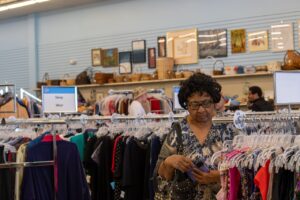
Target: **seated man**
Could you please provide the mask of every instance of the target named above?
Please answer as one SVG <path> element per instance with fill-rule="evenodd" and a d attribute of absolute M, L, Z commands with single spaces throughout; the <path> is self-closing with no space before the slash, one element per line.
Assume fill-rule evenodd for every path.
<path fill-rule="evenodd" d="M 270 103 L 265 100 L 262 94 L 262 91 L 260 87 L 256 86 L 253 86 L 249 88 L 248 99 L 248 108 L 252 110 L 253 111 L 274 111 L 274 106 Z"/>

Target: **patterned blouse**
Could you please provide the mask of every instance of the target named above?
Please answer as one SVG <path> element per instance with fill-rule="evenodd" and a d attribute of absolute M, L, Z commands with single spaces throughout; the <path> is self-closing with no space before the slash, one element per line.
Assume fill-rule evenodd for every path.
<path fill-rule="evenodd" d="M 211 163 L 211 158 L 214 153 L 222 150 L 223 146 L 223 141 L 228 140 L 232 140 L 234 135 L 234 126 L 231 124 L 213 124 L 211 128 L 210 132 L 202 145 L 197 138 L 193 133 L 187 121 L 187 118 L 184 118 L 180 123 L 182 131 L 183 149 L 183 155 L 187 157 L 192 159 L 193 163 L 197 165 L 197 164 L 204 163 L 211 170 L 216 170 L 218 167 Z M 156 173 L 162 161 L 171 155 L 176 154 L 177 150 L 176 149 L 176 132 L 172 131 L 166 138 L 161 150 L 157 164 L 156 169 Z M 220 184 L 203 185 L 197 184 L 195 189 L 197 194 L 195 199 L 208 200 L 215 199 L 215 196 L 220 189 Z M 163 187 L 170 183 L 158 178 L 157 180 L 158 192 Z"/>

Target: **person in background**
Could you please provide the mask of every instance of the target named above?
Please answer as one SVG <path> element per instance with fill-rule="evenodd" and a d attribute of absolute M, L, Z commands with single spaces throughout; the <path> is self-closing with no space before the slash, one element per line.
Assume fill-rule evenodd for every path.
<path fill-rule="evenodd" d="M 270 103 L 265 100 L 263 96 L 262 90 L 260 87 L 256 86 L 253 86 L 249 88 L 248 99 L 248 108 L 253 111 L 274 111 L 274 106 Z"/>
<path fill-rule="evenodd" d="M 156 192 L 162 194 L 166 191 L 172 195 L 179 196 L 182 194 L 174 194 L 174 190 L 163 187 L 164 185 L 177 184 L 176 180 L 174 180 L 176 170 L 181 172 L 190 175 L 185 178 L 189 182 L 190 180 L 194 182 L 193 187 L 190 187 L 190 194 L 196 194 L 192 198 L 196 200 L 213 200 L 220 188 L 220 173 L 214 163 L 211 162 L 211 158 L 214 153 L 222 149 L 224 140 L 231 140 L 235 133 L 232 126 L 224 124 L 214 124 L 212 118 L 216 115 L 217 109 L 222 112 L 224 103 L 221 98 L 221 85 L 215 81 L 212 77 L 201 73 L 196 73 L 186 80 L 182 82 L 178 96 L 181 107 L 188 110 L 189 115 L 179 122 L 182 134 L 183 155 L 178 153 L 177 134 L 173 129 L 168 135 L 163 144 L 155 170 L 154 177 L 156 188 Z"/>
<path fill-rule="evenodd" d="M 139 87 L 134 92 L 134 101 L 130 104 L 129 111 L 129 115 L 134 116 L 143 116 L 150 112 L 150 107 L 149 103 L 147 99 L 147 92 L 145 88 Z"/>

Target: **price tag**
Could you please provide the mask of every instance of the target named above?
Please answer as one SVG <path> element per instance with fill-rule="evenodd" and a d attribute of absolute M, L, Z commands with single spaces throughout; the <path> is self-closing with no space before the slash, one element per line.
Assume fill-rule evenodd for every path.
<path fill-rule="evenodd" d="M 43 86 L 42 89 L 42 98 L 43 112 L 46 113 L 73 113 L 77 112 L 77 87 L 63 87 L 55 86 L 57 87 L 49 86 Z"/>

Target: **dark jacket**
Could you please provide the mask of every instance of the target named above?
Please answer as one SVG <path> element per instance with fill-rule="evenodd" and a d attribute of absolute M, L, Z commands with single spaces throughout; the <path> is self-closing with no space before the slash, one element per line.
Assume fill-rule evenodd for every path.
<path fill-rule="evenodd" d="M 265 100 L 262 96 L 261 98 L 257 99 L 250 104 L 249 109 L 251 109 L 253 111 L 274 111 L 274 106 L 270 103 L 266 101 Z"/>

